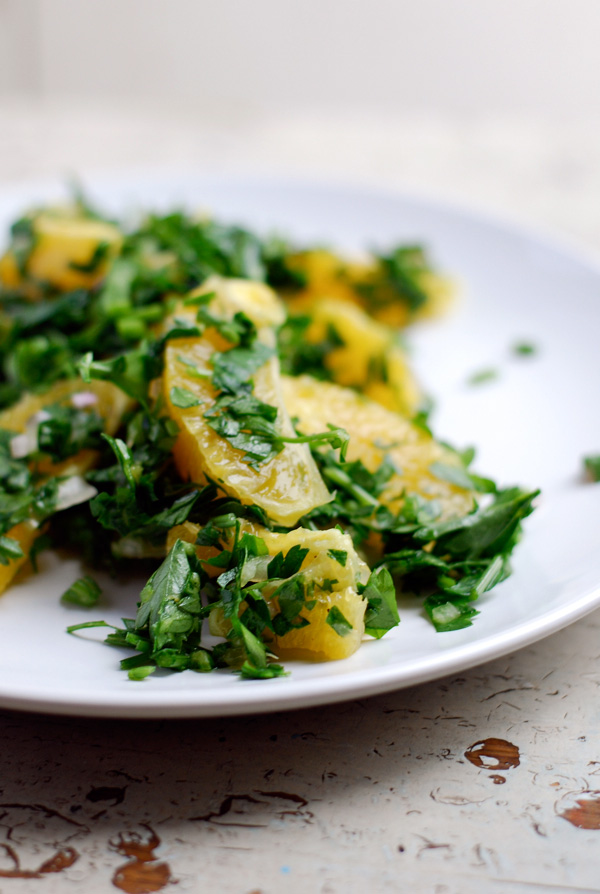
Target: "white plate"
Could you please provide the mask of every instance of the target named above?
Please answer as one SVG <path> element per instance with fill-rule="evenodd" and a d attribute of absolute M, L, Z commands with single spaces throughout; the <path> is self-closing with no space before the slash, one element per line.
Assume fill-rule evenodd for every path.
<path fill-rule="evenodd" d="M 481 614 L 470 629 L 444 634 L 435 633 L 416 602 L 401 605 L 402 625 L 380 641 L 368 642 L 349 660 L 324 664 L 289 663 L 290 677 L 266 681 L 243 681 L 233 674 L 159 673 L 143 682 L 130 682 L 118 666 L 120 652 L 99 643 L 97 631 L 84 638 L 67 636 L 65 626 L 98 616 L 114 622 L 133 613 L 138 589 L 106 583 L 104 604 L 91 613 L 62 606 L 58 596 L 81 573 L 76 562 L 46 556 L 41 574 L 10 589 L 1 599 L 0 702 L 2 706 L 71 714 L 134 717 L 200 716 L 251 713 L 320 704 L 387 691 L 459 671 L 538 640 L 600 606 L 600 486 L 582 482 L 581 456 L 600 451 L 600 267 L 550 242 L 492 219 L 430 200 L 326 185 L 139 173 L 133 177 L 94 181 L 90 186 L 94 197 L 109 209 L 168 208 L 178 203 L 211 208 L 225 220 L 278 228 L 300 239 L 327 241 L 350 250 L 416 240 L 428 244 L 439 267 L 457 274 L 464 286 L 464 298 L 446 319 L 422 326 L 411 334 L 415 363 L 424 384 L 436 398 L 435 432 L 460 446 L 477 445 L 477 469 L 503 482 L 543 488 L 537 511 L 525 521 L 526 536 L 515 552 L 513 576 L 480 600 Z M 0 233 L 23 206 L 61 194 L 56 185 L 5 190 L 0 200 Z M 467 386 L 468 376 L 483 367 L 496 367 L 500 376 L 486 385 Z M 516 358 L 509 348 L 519 340 L 533 341 L 540 350 L 531 358 Z"/>

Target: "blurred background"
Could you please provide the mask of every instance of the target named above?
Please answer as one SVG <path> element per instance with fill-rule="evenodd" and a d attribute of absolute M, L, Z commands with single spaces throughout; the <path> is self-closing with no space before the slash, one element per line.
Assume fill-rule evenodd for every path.
<path fill-rule="evenodd" d="M 45 99 L 83 98 L 185 107 L 192 114 L 236 115 L 266 110 L 286 115 L 313 110 L 398 114 L 423 111 L 456 115 L 521 114 L 546 116 L 588 116 L 600 102 L 600 6 L 596 0 L 385 0 L 144 0 L 1 0 L 0 11 L 2 88 Z"/>
<path fill-rule="evenodd" d="M 0 180 L 150 164 L 269 171 L 358 180 L 446 195 L 539 221 L 588 239 L 600 229 L 600 203 L 589 200 L 600 187 L 600 3 L 596 0 L 309 0 L 89 0 L 0 0 Z"/>

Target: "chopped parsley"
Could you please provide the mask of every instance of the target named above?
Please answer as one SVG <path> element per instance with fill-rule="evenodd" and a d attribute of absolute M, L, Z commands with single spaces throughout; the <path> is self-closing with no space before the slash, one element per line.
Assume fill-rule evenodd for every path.
<path fill-rule="evenodd" d="M 279 355 L 282 370 L 285 374 L 296 376 L 303 374 L 308 374 L 318 379 L 332 381 L 334 376 L 327 365 L 326 361 L 331 352 L 345 343 L 337 331 L 334 325 L 329 324 L 324 338 L 316 342 L 307 339 L 308 330 L 312 323 L 312 318 L 307 315 L 290 315 L 279 331 L 278 340 Z"/>
<path fill-rule="evenodd" d="M 589 455 L 583 458 L 584 467 L 587 474 L 591 479 L 592 481 L 596 482 L 600 481 L 600 454 L 595 455 Z"/>
<path fill-rule="evenodd" d="M 344 637 L 348 635 L 353 628 L 352 624 L 349 622 L 338 607 L 334 605 L 329 610 L 326 618 L 326 622 L 339 636 Z"/>
<path fill-rule="evenodd" d="M 525 492 L 516 487 L 497 491 L 491 482 L 465 472 L 463 480 L 460 467 L 447 467 L 442 472 L 454 483 L 484 492 L 484 501 L 465 516 L 443 520 L 438 506 L 418 495 L 406 495 L 401 509 L 394 514 L 379 498 L 394 469 L 385 461 L 375 473 L 368 472 L 360 462 L 346 463 L 332 451 L 322 452 L 315 450 L 314 455 L 325 480 L 336 484 L 338 489 L 332 502 L 310 513 L 305 522 L 319 527 L 338 523 L 351 534 L 357 547 L 366 544 L 371 535 L 376 534 L 384 540 L 383 557 L 376 562 L 379 569 L 388 571 L 402 582 L 404 591 L 426 595 L 425 609 L 438 631 L 469 625 L 476 611 L 470 604 L 510 574 L 509 557 L 520 537 L 522 520 L 530 514 L 539 491 Z M 438 603 L 455 603 L 462 620 L 442 621 Z M 390 607 L 391 593 L 396 591 L 388 583 L 387 600 L 381 597 L 381 605 Z M 369 632 L 378 629 L 377 624 L 368 619 Z M 473 458 L 470 451 L 463 459 L 467 463 Z M 382 578 L 381 587 L 389 579 Z M 368 586 L 373 586 L 373 574 Z"/>
<path fill-rule="evenodd" d="M 499 377 L 499 370 L 492 368 L 485 368 L 472 373 L 467 380 L 467 384 L 471 386 L 476 386 L 489 383 L 498 379 Z"/>
<path fill-rule="evenodd" d="M 171 403 L 179 408 L 188 409 L 200 405 L 201 401 L 188 389 L 178 386 L 174 386 L 170 392 L 170 397 Z"/>
<path fill-rule="evenodd" d="M 96 605 L 102 592 L 101 588 L 94 579 L 87 575 L 73 583 L 61 596 L 61 602 L 76 605 L 82 607 L 91 607 Z"/>
<path fill-rule="evenodd" d="M 515 355 L 521 357 L 530 357 L 538 353 L 538 346 L 531 342 L 521 341 L 513 344 L 510 351 Z"/>
<path fill-rule="evenodd" d="M 342 550 L 330 549 L 327 554 L 342 566 L 346 566 L 347 556 L 347 551 Z"/>
<path fill-rule="evenodd" d="M 287 443 L 308 443 L 314 445 L 325 443 L 344 449 L 348 439 L 345 430 L 332 428 L 326 432 L 306 436 L 302 435 L 289 436 L 283 435 L 278 424 L 278 408 L 262 401 L 254 395 L 254 374 L 275 355 L 275 349 L 262 342 L 257 329 L 253 322 L 243 313 L 237 312 L 231 321 L 218 319 L 210 314 L 204 307 L 197 313 L 200 321 L 218 329 L 222 337 L 233 342 L 231 349 L 214 352 L 210 360 L 213 371 L 211 382 L 217 393 L 217 398 L 211 407 L 204 412 L 204 418 L 217 434 L 243 453 L 243 459 L 254 469 L 271 459 L 283 450 Z"/>

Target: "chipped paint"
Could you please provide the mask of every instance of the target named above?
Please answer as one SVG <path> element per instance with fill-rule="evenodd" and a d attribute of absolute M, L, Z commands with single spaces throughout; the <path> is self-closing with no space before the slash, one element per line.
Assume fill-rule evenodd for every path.
<path fill-rule="evenodd" d="M 465 751 L 464 756 L 475 766 L 480 768 L 506 771 L 518 767 L 520 763 L 520 755 L 519 748 L 507 740 L 491 737 L 476 742 Z"/>

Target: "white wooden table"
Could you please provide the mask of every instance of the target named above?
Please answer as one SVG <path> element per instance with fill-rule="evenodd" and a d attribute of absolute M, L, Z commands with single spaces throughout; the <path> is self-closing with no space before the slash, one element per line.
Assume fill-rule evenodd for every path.
<path fill-rule="evenodd" d="M 425 892 L 455 894 L 600 891 L 600 611 L 532 647 L 456 676 L 377 698 L 294 713 L 235 719 L 149 722 L 99 721 L 0 712 L 0 892 L 211 891 L 227 894 L 274 894 L 278 892 Z M 600 128 L 561 129 L 524 122 L 364 121 L 340 120 L 192 122 L 124 109 L 37 109 L 6 101 L 0 109 L 0 182 L 127 166 L 139 163 L 195 164 L 208 170 L 272 170 L 415 188 L 491 208 L 563 233 L 600 250 Z"/>

